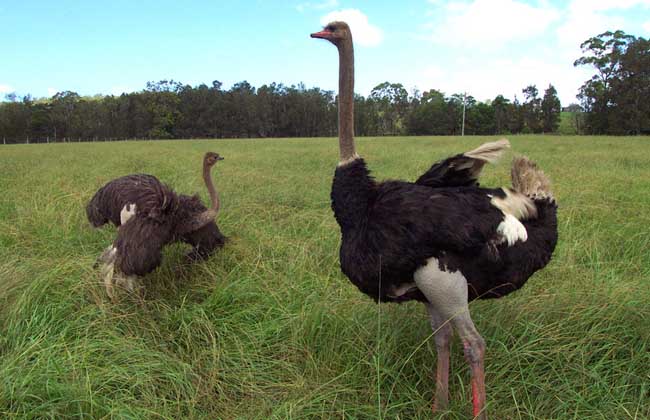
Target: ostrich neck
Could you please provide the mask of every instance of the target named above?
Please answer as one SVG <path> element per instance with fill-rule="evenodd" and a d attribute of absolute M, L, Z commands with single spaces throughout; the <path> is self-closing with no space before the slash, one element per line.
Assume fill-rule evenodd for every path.
<path fill-rule="evenodd" d="M 357 157 L 355 149 L 354 138 L 354 53 L 352 39 L 347 39 L 338 47 L 339 55 L 339 98 L 338 110 L 339 132 L 339 143 L 340 159 L 341 163 L 345 163 Z"/>
<path fill-rule="evenodd" d="M 219 209 L 220 205 L 219 198 L 213 183 L 211 173 L 211 167 L 204 164 L 203 171 L 203 178 L 211 200 L 211 205 L 210 210 L 216 215 Z"/>
<path fill-rule="evenodd" d="M 211 207 L 197 215 L 181 222 L 176 229 L 176 234 L 183 235 L 197 230 L 214 221 L 218 212 L 220 205 L 219 198 L 215 188 L 214 187 L 211 176 L 211 167 L 204 163 L 203 170 L 203 177 L 211 199 Z"/>
<path fill-rule="evenodd" d="M 349 39 L 339 46 L 339 136 L 340 162 L 336 169 L 331 192 L 332 209 L 344 235 L 363 225 L 368 211 L 368 205 L 373 193 L 374 182 L 367 169 L 364 161 L 356 154 L 354 140 L 354 57 L 352 41 Z"/>

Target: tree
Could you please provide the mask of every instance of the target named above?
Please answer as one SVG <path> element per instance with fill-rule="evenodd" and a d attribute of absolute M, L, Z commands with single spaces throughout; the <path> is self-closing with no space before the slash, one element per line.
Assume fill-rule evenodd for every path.
<path fill-rule="evenodd" d="M 384 122 L 381 134 L 397 135 L 403 132 L 405 127 L 405 119 L 408 108 L 408 93 L 402 84 L 396 83 L 383 82 L 373 88 L 370 94 L 370 98 L 377 104 L 381 120 Z"/>
<path fill-rule="evenodd" d="M 609 116 L 613 103 L 611 87 L 615 79 L 619 77 L 620 62 L 621 56 L 626 47 L 635 38 L 618 29 L 616 32 L 607 31 L 585 41 L 580 46 L 585 55 L 579 58 L 574 62 L 574 66 L 582 66 L 587 65 L 593 67 L 597 72 L 582 85 L 578 96 L 582 103 L 583 107 L 588 112 L 587 123 L 590 131 L 594 133 L 610 133 Z"/>
<path fill-rule="evenodd" d="M 527 131 L 531 133 L 542 133 L 542 127 L 541 100 L 538 96 L 538 88 L 534 85 L 530 85 L 522 90 L 525 100 L 523 104 L 524 128 Z"/>
<path fill-rule="evenodd" d="M 479 102 L 466 109 L 466 122 L 465 133 L 469 135 L 488 135 L 495 134 L 495 114 L 494 109 L 488 103 Z"/>
<path fill-rule="evenodd" d="M 172 81 L 163 80 L 158 82 L 148 82 L 146 90 L 140 94 L 146 114 L 143 119 L 145 122 L 146 130 L 144 134 L 149 138 L 159 138 L 164 139 L 174 137 L 174 129 L 180 114 L 178 109 L 180 101 L 178 93 L 182 90 L 182 84 Z"/>
<path fill-rule="evenodd" d="M 541 104 L 542 124 L 542 128 L 543 132 L 548 133 L 557 132 L 559 127 L 561 110 L 561 104 L 556 90 L 552 84 L 549 84 L 549 86 L 545 91 Z"/>
<path fill-rule="evenodd" d="M 47 120 L 47 115 L 49 115 L 50 124 L 48 128 L 46 122 L 41 123 L 45 126 L 39 136 L 51 136 L 56 141 L 70 136 L 74 125 L 74 120 L 77 116 L 76 110 L 80 97 L 76 92 L 68 91 L 63 91 L 57 93 L 53 96 L 48 111 L 46 106 L 39 107 L 39 114 L 43 113 L 43 121 Z"/>
<path fill-rule="evenodd" d="M 503 134 L 508 132 L 509 128 L 508 124 L 510 117 L 511 119 L 512 106 L 509 100 L 502 95 L 499 95 L 492 101 L 491 105 L 493 109 L 494 114 L 495 134 Z"/>
<path fill-rule="evenodd" d="M 3 137 L 3 141 L 25 141 L 31 134 L 32 101 L 29 95 L 19 100 L 16 94 L 10 94 L 6 96 L 10 102 L 0 103 L 0 136 Z"/>
<path fill-rule="evenodd" d="M 611 91 L 612 105 L 609 117 L 610 132 L 616 134 L 645 134 L 650 133 L 650 104 L 648 100 L 650 96 L 650 41 L 643 38 L 628 38 L 628 43 L 620 56 L 618 74 L 611 82 Z"/>

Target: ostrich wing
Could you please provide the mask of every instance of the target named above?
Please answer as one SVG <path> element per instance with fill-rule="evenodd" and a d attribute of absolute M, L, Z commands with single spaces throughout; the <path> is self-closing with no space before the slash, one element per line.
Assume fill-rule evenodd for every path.
<path fill-rule="evenodd" d="M 499 158 L 506 148 L 510 147 L 507 140 L 503 139 L 498 141 L 486 143 L 471 151 L 456 155 L 435 163 L 424 174 L 419 177 L 415 183 L 419 185 L 435 188 L 446 187 L 456 187 L 479 186 L 477 181 L 482 169 L 486 163 L 493 163 Z"/>
<path fill-rule="evenodd" d="M 162 247 L 172 240 L 172 227 L 169 223 L 165 224 L 160 223 L 150 218 L 139 215 L 137 215 L 120 227 L 115 243 L 117 250 L 117 260 L 116 264 L 120 271 L 127 275 L 135 275 L 142 276 L 152 271 L 161 264 L 162 256 Z"/>
<path fill-rule="evenodd" d="M 94 227 L 98 227 L 110 221 L 116 226 L 120 226 L 120 212 L 126 204 L 137 204 L 138 214 L 143 214 L 162 223 L 165 216 L 174 212 L 178 202 L 177 196 L 169 187 L 161 183 L 155 176 L 144 174 L 132 174 L 112 180 L 98 190 L 87 205 L 86 210 L 88 219 Z"/>
<path fill-rule="evenodd" d="M 504 221 L 504 213 L 490 202 L 493 197 L 506 197 L 502 189 L 465 188 L 438 188 L 434 190 L 414 184 L 397 181 L 390 181 L 378 185 L 377 195 L 369 213 L 365 231 L 369 241 L 385 251 L 394 247 L 395 257 L 412 253 L 425 253 L 418 258 L 429 258 L 432 250 L 474 253 L 483 248 L 497 233 L 498 226 Z"/>
<path fill-rule="evenodd" d="M 416 180 L 416 184 L 433 188 L 448 187 L 479 186 L 477 180 L 483 165 L 482 162 L 466 157 L 462 153 L 435 163 L 422 175 Z"/>

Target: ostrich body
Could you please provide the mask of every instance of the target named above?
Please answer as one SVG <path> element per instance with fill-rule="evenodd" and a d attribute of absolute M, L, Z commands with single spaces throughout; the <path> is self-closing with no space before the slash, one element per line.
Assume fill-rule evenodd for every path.
<path fill-rule="evenodd" d="M 208 209 L 197 196 L 179 195 L 152 175 L 142 174 L 128 175 L 112 180 L 97 191 L 86 207 L 88 219 L 95 228 L 110 222 L 119 228 L 115 242 L 105 250 L 100 259 L 104 264 L 103 271 L 108 295 L 112 298 L 112 270 L 113 266 L 127 278 L 126 282 L 129 289 L 133 289 L 133 280 L 135 276 L 144 276 L 160 265 L 162 258 L 162 248 L 169 243 L 179 241 L 190 244 L 193 248 L 189 255 L 193 259 L 206 258 L 217 248 L 224 245 L 226 238 L 220 231 L 214 220 L 219 211 L 220 203 L 210 172 L 215 163 L 223 158 L 215 153 L 207 152 L 203 161 L 203 178 L 211 199 L 211 205 Z"/>
<path fill-rule="evenodd" d="M 512 170 L 513 188 L 478 188 L 476 179 L 484 163 L 494 160 L 507 145 L 507 141 L 486 144 L 471 152 L 453 157 L 434 165 L 414 183 L 402 181 L 376 182 L 355 150 L 353 135 L 354 54 L 351 33 L 345 22 L 332 22 L 321 31 L 310 36 L 331 41 L 339 50 L 339 133 L 340 161 L 334 175 L 331 193 L 332 210 L 341 230 L 340 264 L 342 272 L 363 292 L 378 302 L 400 302 L 416 300 L 426 304 L 434 334 L 438 356 L 434 410 L 444 410 L 448 404 L 449 345 L 453 326 L 463 342 L 465 356 L 471 370 L 474 415 L 482 419 L 488 418 L 485 409 L 484 358 L 485 344 L 470 318 L 468 302 L 474 299 L 500 297 L 520 288 L 531 275 L 549 262 L 557 240 L 556 206 L 546 176 L 527 158 L 515 159 Z"/>

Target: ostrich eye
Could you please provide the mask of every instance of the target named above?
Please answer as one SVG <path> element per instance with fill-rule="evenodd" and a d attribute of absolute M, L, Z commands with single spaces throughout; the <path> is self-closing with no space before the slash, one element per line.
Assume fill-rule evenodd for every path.
<path fill-rule="evenodd" d="M 325 28 L 327 31 L 334 32 L 335 30 L 336 29 L 332 26 L 328 26 Z"/>

